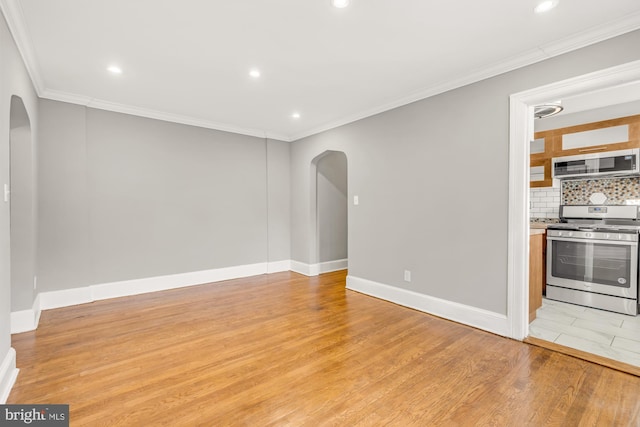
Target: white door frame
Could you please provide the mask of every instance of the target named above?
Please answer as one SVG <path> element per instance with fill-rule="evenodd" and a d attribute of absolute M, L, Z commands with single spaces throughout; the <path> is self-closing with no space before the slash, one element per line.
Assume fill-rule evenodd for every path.
<path fill-rule="evenodd" d="M 640 60 L 618 66 L 587 74 L 514 94 L 510 98 L 509 184 L 508 247 L 507 317 L 509 325 L 509 336 L 521 341 L 528 336 L 529 316 L 528 316 L 529 222 L 529 147 L 533 134 L 533 106 L 541 103 L 574 95 L 640 80 Z"/>

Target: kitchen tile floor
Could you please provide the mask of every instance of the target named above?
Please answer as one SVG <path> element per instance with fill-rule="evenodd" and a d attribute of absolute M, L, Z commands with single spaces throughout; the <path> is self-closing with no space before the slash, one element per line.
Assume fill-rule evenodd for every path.
<path fill-rule="evenodd" d="M 543 298 L 542 306 L 537 310 L 536 318 L 529 326 L 529 332 L 530 336 L 619 361 L 640 367 L 640 316 L 634 317 L 551 300 Z"/>

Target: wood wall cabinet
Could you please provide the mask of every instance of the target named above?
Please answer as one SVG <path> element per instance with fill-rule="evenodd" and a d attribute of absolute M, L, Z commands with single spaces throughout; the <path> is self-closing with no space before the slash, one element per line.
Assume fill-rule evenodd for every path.
<path fill-rule="evenodd" d="M 633 148 L 640 148 L 640 115 L 625 117 L 539 132 L 535 132 L 530 157 L 530 167 L 537 172 L 538 180 L 530 181 L 530 187 L 552 187 L 552 158 L 602 152 L 622 150 Z M 603 136 L 604 132 L 611 135 L 610 142 L 594 144 L 588 141 L 598 141 L 598 137 Z M 590 132 L 595 138 L 588 138 Z M 608 140 L 605 135 L 602 140 Z"/>
<path fill-rule="evenodd" d="M 529 322 L 533 321 L 536 316 L 536 311 L 542 304 L 543 289 L 546 281 L 545 254 L 546 232 L 543 233 L 530 235 L 529 260 Z"/>

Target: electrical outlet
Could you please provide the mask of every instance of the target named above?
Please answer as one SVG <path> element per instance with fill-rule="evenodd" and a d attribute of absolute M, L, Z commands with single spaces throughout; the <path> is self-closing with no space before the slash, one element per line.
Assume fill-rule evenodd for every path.
<path fill-rule="evenodd" d="M 411 282 L 411 271 L 407 270 L 404 270 L 404 281 L 407 282 Z"/>
<path fill-rule="evenodd" d="M 359 205 L 359 197 L 356 195 L 354 195 L 353 201 L 354 205 Z"/>
<path fill-rule="evenodd" d="M 35 291 L 37 288 L 37 276 L 34 276 L 33 283 L 33 287 Z"/>

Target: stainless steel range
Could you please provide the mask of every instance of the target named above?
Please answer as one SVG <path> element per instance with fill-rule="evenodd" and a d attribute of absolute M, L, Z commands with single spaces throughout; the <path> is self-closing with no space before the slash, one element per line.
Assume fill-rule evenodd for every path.
<path fill-rule="evenodd" d="M 640 211 L 638 206 L 571 206 L 565 205 L 560 207 L 561 223 L 549 225 L 547 231 L 547 277 L 546 298 L 631 315 L 638 315 L 638 243 L 640 231 Z"/>

